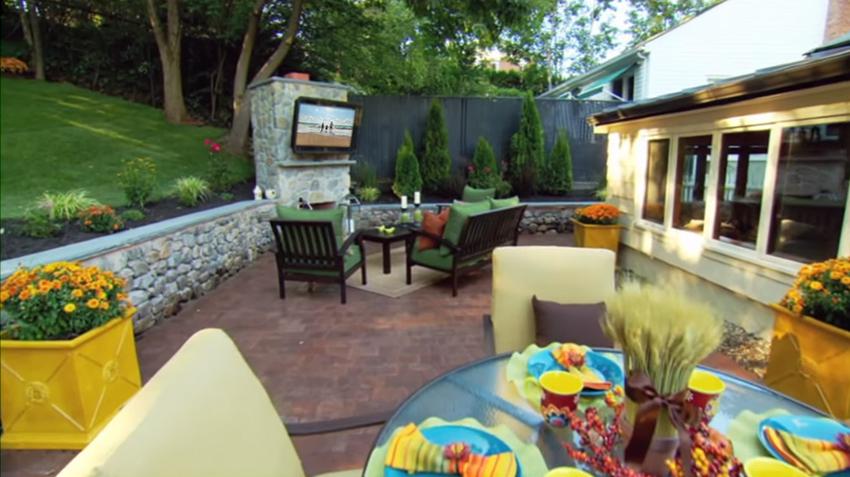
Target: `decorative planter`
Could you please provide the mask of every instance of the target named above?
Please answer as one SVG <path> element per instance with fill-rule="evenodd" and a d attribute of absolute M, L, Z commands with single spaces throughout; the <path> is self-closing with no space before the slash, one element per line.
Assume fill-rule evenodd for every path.
<path fill-rule="evenodd" d="M 823 410 L 840 419 L 850 419 L 850 375 L 847 371 L 847 365 L 850 361 L 850 332 L 838 328 L 810 317 L 796 315 L 786 308 L 776 305 L 771 305 L 776 315 L 769 362 L 764 380 L 767 385 L 779 391 Z"/>
<path fill-rule="evenodd" d="M 34 341 L 0 340 L 0 416 L 4 426 L 0 446 L 4 449 L 81 449 L 89 443 L 127 400 L 141 388 L 141 381 L 134 339 L 132 317 L 126 316 L 89 331 L 71 340 L 61 341 Z"/>
<path fill-rule="evenodd" d="M 588 248 L 602 248 L 610 250 L 617 254 L 619 242 L 620 224 L 606 225 L 585 224 L 574 219 L 571 219 L 574 225 L 574 235 L 577 246 Z"/>

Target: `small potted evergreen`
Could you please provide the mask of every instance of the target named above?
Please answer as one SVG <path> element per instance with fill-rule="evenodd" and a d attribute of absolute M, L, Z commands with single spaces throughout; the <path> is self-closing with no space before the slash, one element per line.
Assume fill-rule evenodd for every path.
<path fill-rule="evenodd" d="M 1 327 L 0 338 L 0 391 L 3 432 L 0 442 L 1 448 L 36 449 L 82 449 L 141 386 L 141 382 L 133 332 L 132 316 L 135 312 L 125 293 L 125 280 L 108 271 L 74 262 L 56 262 L 42 266 L 18 269 L 0 285 Z"/>
<path fill-rule="evenodd" d="M 608 249 L 616 253 L 618 248 L 620 226 L 618 222 L 620 212 L 618 208 L 609 204 L 602 203 L 589 206 L 576 210 L 573 218 L 575 243 L 580 247 Z"/>
<path fill-rule="evenodd" d="M 817 407 L 841 419 L 850 418 L 850 376 L 845 368 L 850 361 L 850 258 L 846 257 L 805 265 L 801 268 L 793 285 L 778 305 L 772 305 L 775 312 L 774 330 L 765 382 L 771 387 Z"/>

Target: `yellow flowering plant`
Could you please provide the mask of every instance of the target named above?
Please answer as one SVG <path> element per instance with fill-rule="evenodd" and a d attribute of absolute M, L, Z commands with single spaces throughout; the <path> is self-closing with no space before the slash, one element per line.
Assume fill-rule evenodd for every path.
<path fill-rule="evenodd" d="M 618 208 L 610 204 L 602 203 L 592 205 L 576 210 L 574 218 L 581 223 L 599 225 L 612 225 L 617 223 L 620 212 Z"/>
<path fill-rule="evenodd" d="M 94 266 L 84 266 L 77 262 L 56 262 L 32 268 L 21 267 L 0 284 L 0 307 L 4 316 L 2 322 L 3 330 L 8 338 L 20 340 L 39 340 L 70 339 L 106 323 L 113 319 L 132 314 L 135 310 L 130 303 L 125 292 L 126 281 L 110 271 L 103 271 Z"/>
<path fill-rule="evenodd" d="M 800 270 L 794 284 L 779 304 L 795 313 L 809 316 L 846 330 L 850 331 L 850 257 L 842 257 L 821 262 L 804 265 Z"/>

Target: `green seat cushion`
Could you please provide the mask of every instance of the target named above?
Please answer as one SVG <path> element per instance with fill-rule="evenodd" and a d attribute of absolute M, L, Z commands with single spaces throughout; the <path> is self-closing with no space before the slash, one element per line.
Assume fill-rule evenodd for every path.
<path fill-rule="evenodd" d="M 482 189 L 478 189 L 468 186 L 464 187 L 462 195 L 462 202 L 476 202 L 487 201 L 487 200 L 495 197 L 495 188 Z"/>
<path fill-rule="evenodd" d="M 346 273 L 358 265 L 362 261 L 362 257 L 360 247 L 353 245 L 348 248 L 348 249 L 344 258 L 344 265 Z M 305 270 L 292 270 L 293 273 L 298 273 L 319 276 L 338 276 L 338 272 L 334 271 L 320 270 L 315 271 Z"/>
<path fill-rule="evenodd" d="M 418 250 L 418 240 L 413 248 L 412 259 L 417 262 L 426 266 L 449 272 L 451 271 L 454 258 L 452 255 L 442 255 L 438 249 L 427 249 L 423 251 Z M 487 260 L 487 256 L 465 261 L 459 264 L 459 268 L 464 266 L 471 265 L 483 260 Z"/>
<path fill-rule="evenodd" d="M 490 201 L 479 201 L 481 202 L 457 203 L 451 207 L 448 220 L 442 237 L 453 244 L 457 245 L 464 226 L 469 216 L 480 213 L 490 211 Z M 448 255 L 452 252 L 446 247 L 441 247 L 439 252 L 443 255 Z"/>
<path fill-rule="evenodd" d="M 337 242 L 337 245 L 341 245 L 344 241 L 343 228 L 344 209 L 340 208 L 316 210 L 307 209 L 303 209 L 278 205 L 277 210 L 278 217 L 282 220 L 301 221 L 331 221 Z"/>
<path fill-rule="evenodd" d="M 520 204 L 519 196 L 509 197 L 510 198 L 498 199 L 490 198 L 489 201 L 491 210 L 506 208 L 516 206 Z"/>

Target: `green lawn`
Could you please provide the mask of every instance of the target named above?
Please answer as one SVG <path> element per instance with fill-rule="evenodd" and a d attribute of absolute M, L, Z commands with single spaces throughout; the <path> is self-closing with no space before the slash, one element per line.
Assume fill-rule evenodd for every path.
<path fill-rule="evenodd" d="M 0 218 L 19 217 L 45 191 L 87 190 L 95 199 L 116 207 L 125 204 L 124 194 L 116 182 L 116 176 L 125 160 L 137 157 L 153 158 L 157 166 L 160 193 L 165 193 L 176 178 L 187 175 L 203 176 L 207 172 L 208 152 L 203 143 L 204 138 L 220 138 L 225 132 L 218 128 L 166 124 L 161 110 L 112 97 L 102 95 L 70 85 L 17 79 L 1 78 L 0 83 Z M 233 157 L 232 161 L 240 176 L 247 178 L 252 174 L 249 162 Z"/>

